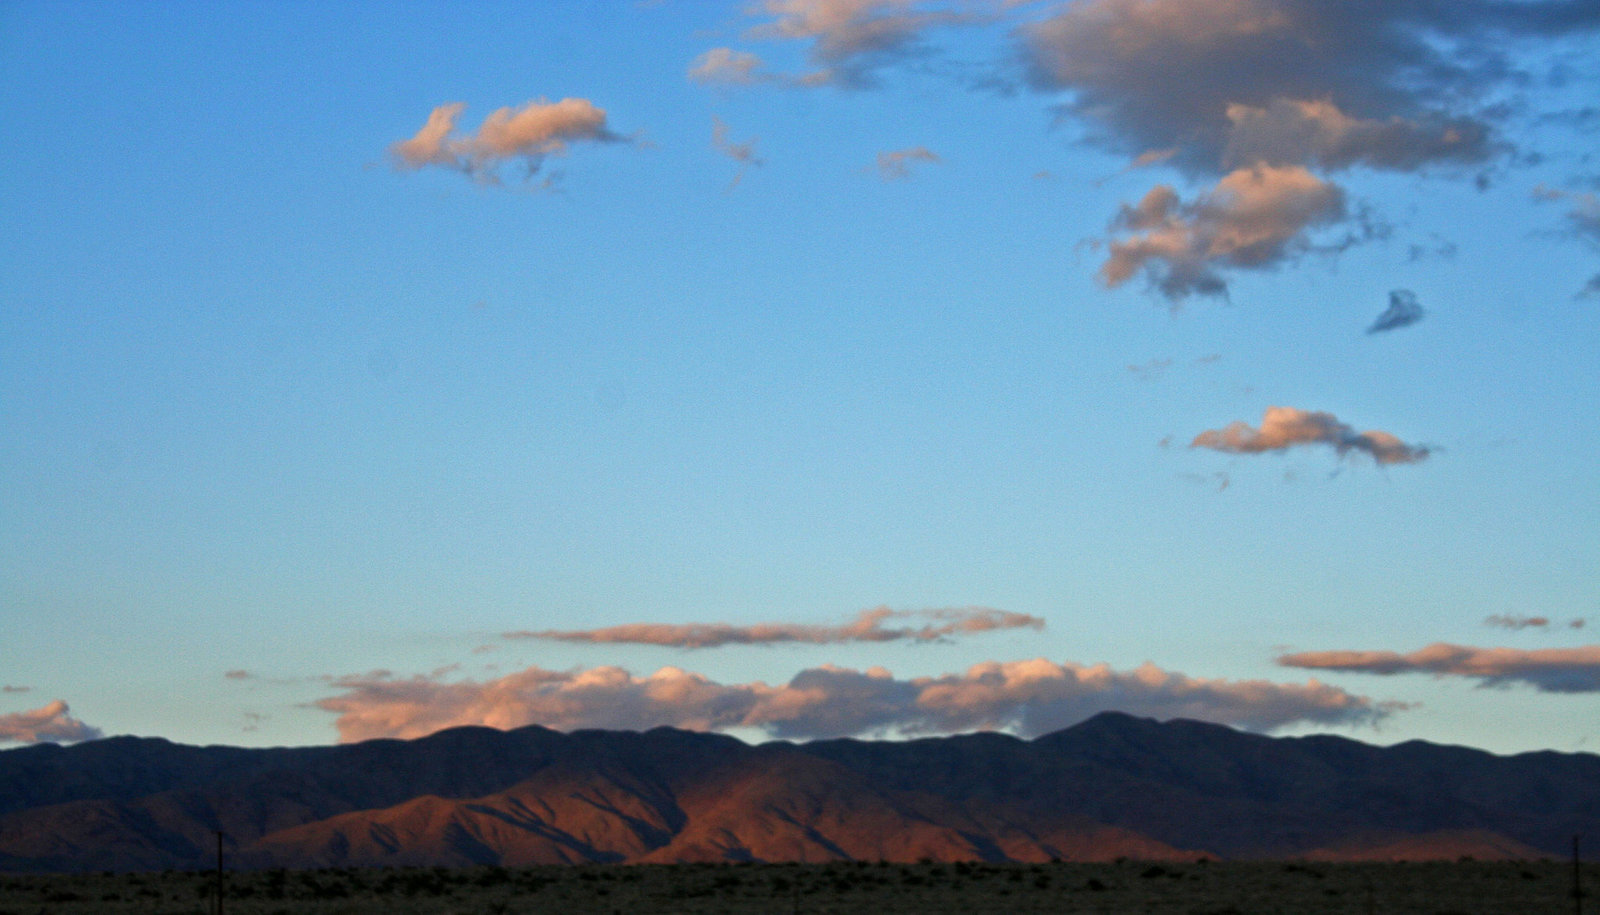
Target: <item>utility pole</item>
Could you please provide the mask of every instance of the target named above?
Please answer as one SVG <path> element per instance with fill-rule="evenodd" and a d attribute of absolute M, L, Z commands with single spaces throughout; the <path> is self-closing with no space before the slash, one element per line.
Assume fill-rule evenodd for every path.
<path fill-rule="evenodd" d="M 222 831 L 216 830 L 216 892 L 215 915 L 224 915 L 224 874 L 223 841 L 224 835 Z"/>
<path fill-rule="evenodd" d="M 1582 915 L 1581 865 L 1580 860 L 1580 844 L 1581 834 L 1574 834 L 1572 845 L 1572 886 L 1573 908 L 1574 915 Z"/>

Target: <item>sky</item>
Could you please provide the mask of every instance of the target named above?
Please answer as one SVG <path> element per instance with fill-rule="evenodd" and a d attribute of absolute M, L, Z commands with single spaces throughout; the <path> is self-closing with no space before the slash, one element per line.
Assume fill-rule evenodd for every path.
<path fill-rule="evenodd" d="M 195 744 L 300 745 L 420 735 L 453 725 L 712 729 L 750 740 L 924 736 L 993 728 L 1032 738 L 1109 709 L 1280 733 L 1600 753 L 1600 362 L 1600 3 L 1593 0 L 807 0 L 501 3 L 7 2 L 0 11 L 0 585 L 0 747 L 136 733 Z"/>

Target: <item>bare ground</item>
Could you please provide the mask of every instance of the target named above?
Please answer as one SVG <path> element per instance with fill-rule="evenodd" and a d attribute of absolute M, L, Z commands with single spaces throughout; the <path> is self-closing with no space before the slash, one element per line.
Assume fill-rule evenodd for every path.
<path fill-rule="evenodd" d="M 1158 863 L 1128 861 L 1114 864 L 737 864 L 444 869 L 424 868 L 227 873 L 224 911 L 230 915 L 501 915 L 616 913 L 620 915 L 788 915 L 792 913 L 833 913 L 837 915 L 1082 913 L 1164 915 L 1461 915 L 1575 912 L 1571 864 L 1548 861 L 1368 864 L 1274 863 Z M 214 912 L 214 873 L 169 873 L 56 876 L 0 874 L 0 915 L 209 915 Z M 1600 915 L 1600 864 L 1584 864 L 1585 912 Z"/>

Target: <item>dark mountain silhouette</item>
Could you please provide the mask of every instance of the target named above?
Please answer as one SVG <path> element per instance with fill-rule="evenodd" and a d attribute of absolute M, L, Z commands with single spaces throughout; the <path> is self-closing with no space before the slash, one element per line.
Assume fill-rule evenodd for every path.
<path fill-rule="evenodd" d="M 1600 834 L 1600 755 L 1545 752 L 1503 757 L 1476 750 L 1411 742 L 1385 749 L 1338 737 L 1270 738 L 1192 721 L 1157 722 L 1109 712 L 1030 742 L 995 732 L 909 741 L 836 740 L 751 746 L 729 737 L 662 728 L 646 732 L 454 729 L 411 741 L 384 740 L 330 747 L 258 749 L 182 746 L 158 739 L 119 737 L 66 747 L 41 745 L 0 752 L 0 870 L 65 871 L 203 867 L 212 859 L 216 830 L 224 831 L 236 867 L 783 860 L 1071 860 L 1304 857 L 1331 860 L 1526 858 L 1563 855 L 1575 833 Z"/>

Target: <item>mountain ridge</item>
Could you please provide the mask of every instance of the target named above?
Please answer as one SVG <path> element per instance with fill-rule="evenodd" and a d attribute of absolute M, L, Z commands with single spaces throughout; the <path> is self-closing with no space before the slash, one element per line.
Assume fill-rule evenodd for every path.
<path fill-rule="evenodd" d="M 193 747 L 156 738 L 117 737 L 65 747 L 36 746 L 0 751 L 0 871 L 142 870 L 206 866 L 221 830 L 237 867 L 272 867 L 786 860 L 1070 860 L 1311 857 L 1328 860 L 1560 857 L 1575 833 L 1600 834 L 1600 755 L 1546 751 L 1510 756 L 1415 741 L 1386 748 L 1336 736 L 1270 737 L 1207 723 L 1105 713 L 1031 741 L 993 731 L 904 741 L 841 739 L 749 745 L 729 736 L 658 727 L 646 732 L 456 727 L 417 739 L 287 748 Z"/>

